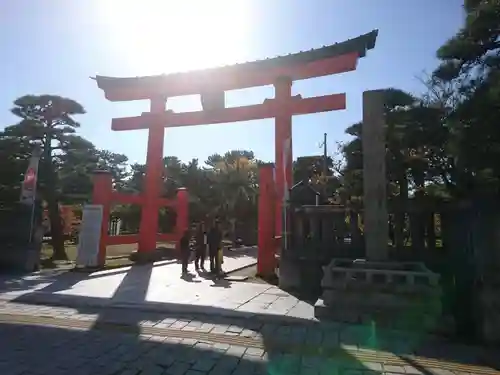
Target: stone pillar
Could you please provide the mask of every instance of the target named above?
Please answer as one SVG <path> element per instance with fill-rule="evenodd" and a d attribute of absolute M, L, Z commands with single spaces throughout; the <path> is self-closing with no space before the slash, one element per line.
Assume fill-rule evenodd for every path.
<path fill-rule="evenodd" d="M 163 161 L 164 129 L 163 124 L 159 123 L 150 124 L 149 130 L 146 163 L 146 170 L 143 193 L 144 201 L 141 212 L 141 219 L 139 231 L 139 235 L 138 252 L 145 252 L 152 251 L 156 249 L 158 227 L 158 216 L 159 212 L 158 201 L 161 189 L 162 176 L 164 169 Z M 151 98 L 151 113 L 163 113 L 165 110 L 165 99 L 161 98 Z"/>
<path fill-rule="evenodd" d="M 388 219 L 386 189 L 386 146 L 385 131 L 383 91 L 379 90 L 363 92 L 363 120 L 362 135 L 363 169 L 364 211 L 364 232 L 366 251 L 366 256 L 369 260 L 382 261 L 388 259 Z"/>

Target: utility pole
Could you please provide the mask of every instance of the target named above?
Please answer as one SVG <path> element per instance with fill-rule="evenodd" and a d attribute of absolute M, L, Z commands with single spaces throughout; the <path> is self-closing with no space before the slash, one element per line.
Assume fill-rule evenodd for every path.
<path fill-rule="evenodd" d="M 327 156 L 327 133 L 324 133 L 323 146 L 323 173 L 325 180 L 326 181 L 328 169 Z"/>
<path fill-rule="evenodd" d="M 327 146 L 327 133 L 324 133 L 323 142 L 320 146 L 321 147 L 322 145 L 323 149 L 323 169 L 322 173 L 323 177 L 323 186 L 322 188 L 324 196 L 326 197 L 327 193 L 327 181 L 328 167 Z"/>

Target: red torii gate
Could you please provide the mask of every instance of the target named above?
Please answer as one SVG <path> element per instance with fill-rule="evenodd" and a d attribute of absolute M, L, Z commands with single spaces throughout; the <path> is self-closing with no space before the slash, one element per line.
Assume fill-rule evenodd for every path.
<path fill-rule="evenodd" d="M 288 188 L 292 186 L 292 144 L 291 121 L 293 115 L 306 114 L 346 109 L 345 93 L 308 98 L 303 98 L 299 95 L 291 96 L 292 81 L 341 73 L 355 70 L 358 59 L 365 56 L 367 50 L 374 48 L 378 30 L 347 41 L 309 51 L 268 59 L 218 68 L 156 76 L 121 78 L 98 76 L 94 78 L 108 100 L 117 101 L 150 100 L 150 111 L 134 117 L 112 119 L 112 130 L 119 131 L 149 129 L 146 162 L 145 187 L 141 201 L 142 211 L 138 242 L 138 252 L 147 252 L 156 249 L 158 222 L 158 201 L 163 171 L 164 128 L 275 118 L 275 169 L 274 173 L 275 193 L 267 195 L 271 201 L 266 205 L 259 204 L 259 228 L 264 228 L 270 214 L 274 215 L 274 228 L 272 235 L 281 235 L 283 228 L 283 199 Z M 267 85 L 275 86 L 275 99 L 265 99 L 263 104 L 229 108 L 224 107 L 224 91 Z M 168 97 L 179 96 L 201 94 L 203 111 L 179 113 L 164 110 Z M 265 248 L 259 251 L 269 252 L 268 248 L 272 246 L 269 241 L 259 241 Z M 264 173 L 268 178 L 274 174 Z M 260 238 L 264 235 L 259 229 Z"/>
<path fill-rule="evenodd" d="M 93 181 L 93 194 L 92 203 L 103 207 L 103 218 L 101 226 L 101 232 L 98 257 L 98 263 L 101 267 L 105 265 L 106 251 L 107 246 L 116 245 L 140 243 L 141 238 L 141 234 L 108 235 L 109 221 L 112 205 L 117 203 L 128 204 L 136 204 L 144 207 L 147 195 L 144 191 L 143 194 L 126 194 L 113 190 L 111 173 L 107 171 L 95 171 Z M 155 233 L 153 237 L 154 241 L 154 250 L 156 247 L 156 242 L 175 242 L 177 247 L 185 229 L 188 227 L 188 194 L 186 189 L 182 188 L 177 190 L 176 199 L 168 199 L 157 196 L 155 203 L 157 210 L 161 207 L 169 207 L 175 210 L 177 214 L 176 224 L 173 233 Z"/>

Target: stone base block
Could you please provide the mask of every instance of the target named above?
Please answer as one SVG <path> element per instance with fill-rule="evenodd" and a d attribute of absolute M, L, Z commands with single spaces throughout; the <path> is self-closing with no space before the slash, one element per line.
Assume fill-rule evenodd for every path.
<path fill-rule="evenodd" d="M 328 320 L 345 323 L 368 325 L 372 327 L 384 328 L 398 330 L 405 330 L 417 332 L 435 332 L 439 327 L 441 317 L 439 314 L 429 313 L 423 308 L 394 310 L 375 308 L 360 309 L 355 306 L 348 308 L 337 308 L 332 306 L 326 305 L 322 299 L 316 302 L 314 307 L 315 317 L 321 320 Z"/>
<path fill-rule="evenodd" d="M 314 259 L 309 259 L 302 257 L 286 255 L 287 256 L 282 255 L 280 259 L 279 268 L 279 287 L 283 290 L 309 300 L 316 300 L 321 294 L 321 287 L 322 271 L 320 263 Z"/>
<path fill-rule="evenodd" d="M 278 273 L 279 281 L 279 285 L 280 289 L 287 290 L 296 290 L 300 288 L 300 270 L 297 262 L 289 257 L 283 256 L 280 258 L 279 265 Z"/>
<path fill-rule="evenodd" d="M 346 323 L 362 323 L 362 318 L 357 312 L 353 313 L 350 309 L 333 308 L 335 307 L 325 305 L 323 299 L 318 299 L 314 306 L 314 311 L 315 317 L 321 320 L 331 320 Z"/>
<path fill-rule="evenodd" d="M 480 321 L 480 337 L 486 342 L 494 344 L 500 343 L 500 295 L 497 289 L 490 287 L 486 287 L 481 291 L 479 300 L 481 305 L 480 307 L 482 314 Z"/>
<path fill-rule="evenodd" d="M 430 330 L 434 328 L 441 317 L 441 290 L 439 286 L 439 275 L 432 273 L 423 264 L 415 263 L 370 262 L 362 260 L 333 260 L 329 265 L 324 267 L 324 276 L 322 282 L 323 292 L 322 299 L 315 308 L 317 313 L 322 317 L 346 322 L 369 323 L 400 329 Z"/>
<path fill-rule="evenodd" d="M 431 306 L 429 302 L 440 300 L 441 296 L 439 291 L 427 293 L 404 294 L 388 290 L 380 291 L 375 288 L 370 291 L 366 287 L 364 291 L 348 290 L 340 290 L 330 289 L 324 290 L 322 297 L 326 304 L 340 308 L 348 308 L 351 306 L 356 306 L 359 308 L 371 308 L 389 309 L 393 310 L 415 308 L 415 306 L 421 306 L 425 305 L 427 309 L 437 310 L 440 306 Z"/>
<path fill-rule="evenodd" d="M 350 286 L 354 288 L 362 288 L 366 285 L 376 286 L 381 290 L 385 288 L 393 290 L 413 292 L 419 290 L 425 290 L 439 285 L 439 275 L 432 272 L 425 267 L 422 263 L 412 262 L 371 262 L 363 259 L 351 260 L 338 260 L 334 259 L 330 264 L 324 267 L 324 276 L 322 282 L 322 287 L 327 288 L 343 286 Z"/>
<path fill-rule="evenodd" d="M 0 269 L 16 272 L 24 272 L 28 273 L 38 271 L 40 266 L 40 258 L 41 244 L 37 245 L 33 244 L 27 244 L 23 247 L 4 245 L 0 254 Z"/>

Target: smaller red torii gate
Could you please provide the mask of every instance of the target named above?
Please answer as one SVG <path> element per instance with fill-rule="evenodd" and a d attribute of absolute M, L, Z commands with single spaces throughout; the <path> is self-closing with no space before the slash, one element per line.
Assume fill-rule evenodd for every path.
<path fill-rule="evenodd" d="M 143 206 L 145 201 L 145 194 L 126 194 L 115 191 L 112 187 L 112 176 L 110 172 L 106 171 L 95 171 L 93 181 L 93 194 L 92 203 L 103 207 L 103 217 L 101 227 L 101 236 L 99 245 L 98 264 L 102 266 L 105 264 L 107 246 L 114 245 L 139 243 L 140 234 L 122 235 L 109 235 L 109 220 L 112 206 L 117 203 L 126 204 L 134 204 Z M 173 233 L 157 233 L 153 238 L 155 242 L 175 242 L 177 247 L 184 231 L 188 226 L 188 193 L 186 189 L 181 188 L 177 190 L 177 194 L 175 199 L 157 198 L 155 202 L 158 208 L 165 207 L 170 207 L 174 209 L 177 215 L 176 226 Z"/>

